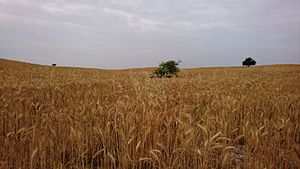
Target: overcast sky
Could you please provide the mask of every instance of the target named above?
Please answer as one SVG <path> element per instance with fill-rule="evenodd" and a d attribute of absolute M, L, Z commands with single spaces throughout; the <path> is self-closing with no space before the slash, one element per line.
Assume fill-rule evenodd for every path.
<path fill-rule="evenodd" d="M 48 64 L 56 63 L 60 65 L 102 68 L 121 68 L 157 66 L 161 61 L 182 59 L 182 67 L 223 66 L 239 66 L 245 57 L 250 56 L 254 58 L 258 64 L 293 63 L 300 63 L 300 0 L 0 0 L 0 57 L 43 64 Z"/>

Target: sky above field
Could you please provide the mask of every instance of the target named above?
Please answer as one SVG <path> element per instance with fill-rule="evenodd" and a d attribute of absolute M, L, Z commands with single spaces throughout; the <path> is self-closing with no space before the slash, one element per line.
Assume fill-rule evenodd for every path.
<path fill-rule="evenodd" d="M 259 65 L 289 63 L 300 63 L 300 0 L 294 0 L 153 0 L 48 0 L 0 0 L 0 57 L 49 65 L 55 62 L 59 65 L 104 68 L 113 68 L 148 67 L 157 66 L 161 61 L 182 59 L 181 67 L 224 66 L 239 66 L 246 56 L 253 57 Z"/>

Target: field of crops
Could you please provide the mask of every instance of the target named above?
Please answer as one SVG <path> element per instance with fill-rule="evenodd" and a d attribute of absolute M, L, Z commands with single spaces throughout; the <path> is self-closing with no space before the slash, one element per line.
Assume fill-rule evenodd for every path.
<path fill-rule="evenodd" d="M 35 65 L 5 60 L 0 60 L 0 168 L 24 169 L 81 168 L 155 169 L 178 168 L 192 169 L 201 168 L 240 168 L 251 169 L 274 168 L 297 168 L 300 164 L 300 65 L 281 65 L 250 67 L 183 69 L 178 78 L 149 78 L 152 69 L 134 69 L 114 71 L 90 69 L 54 67 Z"/>

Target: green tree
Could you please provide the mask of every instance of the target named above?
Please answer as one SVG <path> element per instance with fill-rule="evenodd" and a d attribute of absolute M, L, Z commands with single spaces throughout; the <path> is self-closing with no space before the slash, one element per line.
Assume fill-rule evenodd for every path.
<path fill-rule="evenodd" d="M 250 57 L 246 58 L 242 63 L 243 66 L 248 66 L 248 67 L 252 65 L 256 65 L 256 61 Z"/>
<path fill-rule="evenodd" d="M 181 61 L 176 61 L 178 62 L 171 60 L 170 60 L 166 62 L 163 62 L 160 64 L 158 69 L 154 71 L 152 75 L 151 74 L 152 79 L 154 77 L 162 78 L 163 77 L 167 77 L 169 78 L 174 76 L 178 76 L 178 72 L 180 72 L 180 69 L 178 67 Z"/>

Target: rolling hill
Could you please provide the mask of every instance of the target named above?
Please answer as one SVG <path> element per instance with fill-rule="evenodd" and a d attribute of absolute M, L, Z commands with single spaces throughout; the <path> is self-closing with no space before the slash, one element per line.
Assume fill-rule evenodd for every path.
<path fill-rule="evenodd" d="M 0 168 L 134 168 L 138 169 L 145 168 L 258 168 L 297 168 L 300 163 L 299 155 L 300 151 L 300 65 L 272 65 L 268 66 L 244 67 L 200 68 L 182 69 L 179 78 L 148 78 L 153 68 L 149 68 L 118 70 L 109 70 L 63 67 L 53 67 L 0 59 Z"/>

